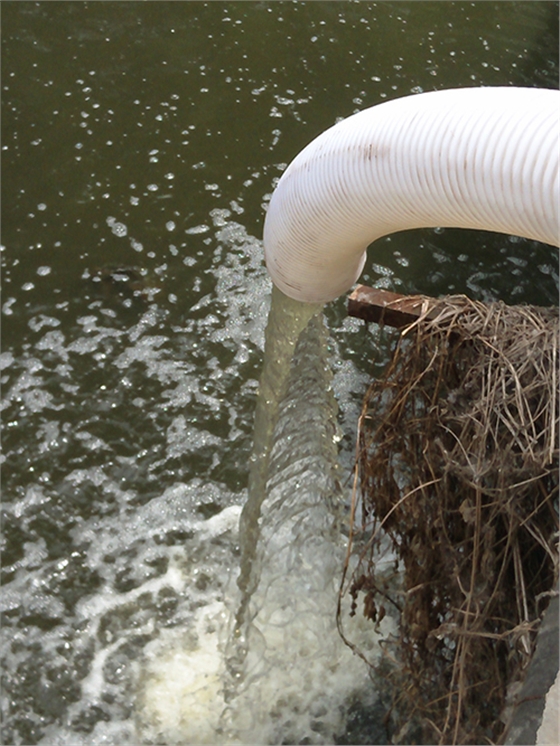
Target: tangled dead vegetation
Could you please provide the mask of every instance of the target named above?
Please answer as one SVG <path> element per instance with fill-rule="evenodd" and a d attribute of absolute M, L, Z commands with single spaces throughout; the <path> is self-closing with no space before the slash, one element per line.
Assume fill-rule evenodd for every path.
<path fill-rule="evenodd" d="M 377 624 L 389 603 L 398 609 L 400 622 L 397 637 L 387 643 L 381 667 L 391 690 L 391 723 L 394 743 L 499 743 L 508 684 L 520 678 L 529 661 L 543 611 L 558 580 L 558 309 L 478 303 L 460 295 L 439 300 L 425 299 L 420 319 L 402 332 L 384 379 L 374 382 L 366 395 L 359 424 L 357 464 L 349 552 L 340 597 L 351 596 L 353 614 L 363 605 L 363 613 Z M 392 584 L 376 569 L 388 536 L 401 582 Z M 344 621 L 339 603 L 339 625 L 343 634 Z"/>

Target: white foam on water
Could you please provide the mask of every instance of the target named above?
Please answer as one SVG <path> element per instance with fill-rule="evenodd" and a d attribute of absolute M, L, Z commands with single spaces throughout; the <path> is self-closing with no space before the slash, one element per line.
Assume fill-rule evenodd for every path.
<path fill-rule="evenodd" d="M 309 547 L 315 558 L 311 564 L 304 555 L 300 559 L 301 577 L 294 579 L 279 570 L 274 578 L 265 573 L 263 592 L 255 594 L 255 606 L 262 605 L 251 628 L 245 678 L 235 698 L 227 703 L 225 687 L 227 676 L 225 664 L 226 641 L 231 619 L 231 610 L 224 602 L 214 602 L 199 609 L 190 630 L 166 631 L 146 647 L 137 708 L 139 735 L 143 743 L 196 744 L 232 743 L 236 744 L 279 743 L 332 743 L 335 735 L 343 733 L 349 708 L 357 697 L 364 706 L 374 704 L 376 697 L 366 665 L 352 653 L 339 636 L 335 621 L 339 559 L 331 546 L 321 552 L 318 547 Z M 375 634 L 372 624 L 359 614 L 346 625 L 346 631 L 374 661 L 379 652 L 378 640 L 393 631 L 393 621 L 387 617 Z M 302 577 L 310 581 L 301 585 Z"/>
<path fill-rule="evenodd" d="M 142 740 L 149 743 L 216 743 L 219 735 L 219 721 L 224 706 L 223 689 L 225 665 L 223 651 L 224 634 L 229 613 L 223 602 L 215 602 L 198 610 L 190 635 L 181 630 L 163 635 L 145 649 L 145 667 L 142 677 L 141 693 L 137 705 L 137 714 Z"/>

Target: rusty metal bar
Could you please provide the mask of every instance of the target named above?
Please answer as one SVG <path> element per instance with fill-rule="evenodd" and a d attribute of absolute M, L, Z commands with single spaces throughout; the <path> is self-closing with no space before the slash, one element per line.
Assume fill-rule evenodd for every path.
<path fill-rule="evenodd" d="M 359 285 L 350 295 L 348 299 L 348 314 L 367 321 L 399 328 L 406 326 L 416 321 L 421 314 L 425 296 L 409 296 L 367 286 Z"/>

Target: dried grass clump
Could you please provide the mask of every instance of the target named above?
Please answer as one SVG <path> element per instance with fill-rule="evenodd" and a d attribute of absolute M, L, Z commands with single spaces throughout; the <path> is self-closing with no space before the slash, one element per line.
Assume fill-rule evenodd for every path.
<path fill-rule="evenodd" d="M 425 299 L 421 318 L 402 332 L 384 379 L 373 382 L 365 398 L 358 432 L 357 486 L 355 490 L 350 545 L 359 560 L 340 590 L 351 595 L 354 611 L 362 599 L 365 615 L 377 622 L 389 600 L 400 612 L 400 633 L 386 651 L 395 664 L 388 671 L 392 696 L 393 743 L 496 743 L 500 737 L 507 685 L 520 677 L 530 658 L 541 616 L 558 578 L 558 309 L 478 303 L 460 295 L 439 300 Z M 376 574 L 376 563 L 388 535 L 404 582 L 399 591 L 389 591 L 385 580 Z"/>

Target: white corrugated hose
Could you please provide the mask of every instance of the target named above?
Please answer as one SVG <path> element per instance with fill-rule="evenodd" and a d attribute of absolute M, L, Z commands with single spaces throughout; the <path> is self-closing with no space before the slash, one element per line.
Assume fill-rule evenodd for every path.
<path fill-rule="evenodd" d="M 366 109 L 334 125 L 306 146 L 285 170 L 271 198 L 264 226 L 265 255 L 268 270 L 278 289 L 295 300 L 325 303 L 347 291 L 357 280 L 365 263 L 367 246 L 380 237 L 405 229 L 434 227 L 465 228 L 494 231 L 559 245 L 559 171 L 560 91 L 533 88 L 491 87 L 442 90 L 403 97 Z"/>

